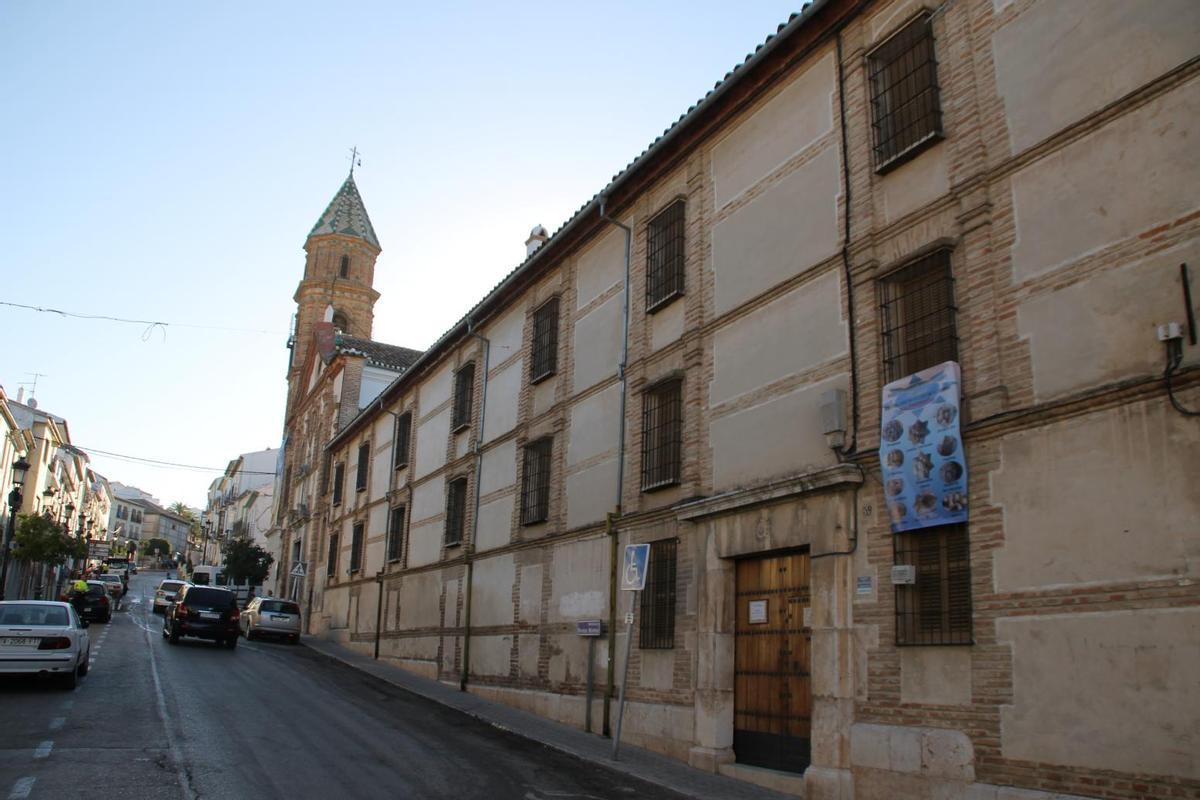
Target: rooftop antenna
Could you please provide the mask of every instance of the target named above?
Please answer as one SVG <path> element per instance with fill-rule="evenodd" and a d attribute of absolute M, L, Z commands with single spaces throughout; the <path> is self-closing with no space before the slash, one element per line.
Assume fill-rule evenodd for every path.
<path fill-rule="evenodd" d="M 32 399 L 35 395 L 37 386 L 38 378 L 43 377 L 49 377 L 47 374 L 34 372 L 29 372 L 24 374 L 31 375 L 34 379 L 30 382 L 18 383 L 18 386 L 29 386 L 30 390 L 29 394 Z"/>
<path fill-rule="evenodd" d="M 361 160 L 359 152 L 356 146 L 352 148 L 351 153 L 350 177 L 352 178 L 353 176 L 355 166 L 361 166 Z"/>

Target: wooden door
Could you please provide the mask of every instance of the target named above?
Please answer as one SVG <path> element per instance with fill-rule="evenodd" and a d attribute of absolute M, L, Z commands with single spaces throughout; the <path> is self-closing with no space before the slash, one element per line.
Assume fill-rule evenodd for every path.
<path fill-rule="evenodd" d="M 807 613 L 810 606 L 810 558 L 806 552 L 738 561 L 736 579 L 737 617 L 736 628 L 734 748 L 738 763 L 803 773 L 810 761 L 811 705 L 811 631 Z"/>

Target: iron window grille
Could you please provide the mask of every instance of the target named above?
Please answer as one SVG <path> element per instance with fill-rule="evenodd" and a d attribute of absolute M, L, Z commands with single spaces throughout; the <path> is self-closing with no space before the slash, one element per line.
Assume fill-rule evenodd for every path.
<path fill-rule="evenodd" d="M 398 470 L 408 465 L 412 422 L 411 412 L 406 412 L 396 418 L 395 422 L 393 468 Z"/>
<path fill-rule="evenodd" d="M 642 441 L 642 491 L 678 484 L 680 477 L 682 432 L 682 379 L 672 379 L 646 390 L 643 400 Z"/>
<path fill-rule="evenodd" d="M 523 476 L 521 503 L 521 517 L 523 525 L 529 525 L 545 521 L 548 517 L 549 505 L 551 459 L 553 439 L 545 438 L 528 445 L 524 449 Z"/>
<path fill-rule="evenodd" d="M 973 644 L 971 585 L 969 559 L 969 542 L 966 524 L 944 526 L 894 535 L 894 556 L 896 565 L 908 565 L 916 567 L 916 583 L 895 586 L 896 645 L 944 645 Z"/>
<path fill-rule="evenodd" d="M 356 482 L 355 486 L 356 492 L 366 491 L 368 479 L 368 471 L 370 455 L 370 441 L 360 443 L 358 450 L 358 459 L 356 467 Z"/>
<path fill-rule="evenodd" d="M 557 366 L 559 304 L 558 297 L 546 302 L 534 312 L 532 350 L 530 365 L 530 382 L 535 383 L 555 374 Z"/>
<path fill-rule="evenodd" d="M 338 463 L 334 468 L 333 491 L 332 506 L 340 506 L 342 502 L 345 480 L 345 463 Z"/>
<path fill-rule="evenodd" d="M 949 250 L 943 249 L 929 254 L 889 275 L 880 281 L 885 381 L 890 382 L 943 362 L 957 360 L 958 355 L 953 284 Z"/>
<path fill-rule="evenodd" d="M 931 17 L 926 13 L 919 16 L 871 52 L 867 58 L 871 92 L 876 170 L 883 171 L 900 163 L 942 137 L 942 123 Z"/>
<path fill-rule="evenodd" d="M 329 538 L 327 560 L 327 577 L 331 578 L 336 576 L 337 571 L 339 534 L 335 533 L 331 533 Z"/>
<path fill-rule="evenodd" d="M 445 537 L 446 545 L 456 545 L 462 542 L 465 526 L 465 518 L 467 490 L 467 479 L 463 477 L 452 481 L 448 484 Z"/>
<path fill-rule="evenodd" d="M 456 431 L 470 425 L 472 413 L 475 366 L 473 362 L 467 364 L 458 370 L 455 376 L 454 394 L 452 416 L 452 429 Z"/>
<path fill-rule="evenodd" d="M 675 623 L 677 539 L 673 538 L 651 542 L 647 577 L 640 615 L 639 646 L 643 649 L 670 649 L 674 647 L 674 631 Z"/>
<path fill-rule="evenodd" d="M 323 456 L 320 477 L 320 494 L 324 495 L 328 493 L 330 487 L 331 469 L 331 456 L 327 453 Z"/>
<path fill-rule="evenodd" d="M 387 558 L 388 562 L 395 562 L 401 560 L 403 528 L 406 506 L 398 506 L 391 509 L 389 519 L 388 533 Z"/>
<path fill-rule="evenodd" d="M 357 573 L 362 567 L 362 560 L 365 528 L 363 523 L 356 523 L 352 529 L 352 544 L 350 558 L 349 574 Z"/>
<path fill-rule="evenodd" d="M 676 297 L 682 295 L 684 287 L 685 235 L 685 201 L 681 199 L 674 202 L 652 219 L 647 225 L 647 238 L 646 297 L 647 311 L 654 311 Z"/>

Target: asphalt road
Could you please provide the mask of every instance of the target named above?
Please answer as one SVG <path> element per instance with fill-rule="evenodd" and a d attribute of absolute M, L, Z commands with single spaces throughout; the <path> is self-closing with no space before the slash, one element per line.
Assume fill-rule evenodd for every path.
<path fill-rule="evenodd" d="M 161 617 L 150 612 L 150 597 L 163 573 L 145 572 L 133 578 L 122 609 L 110 624 L 91 624 L 93 666 L 76 691 L 68 692 L 36 679 L 6 679 L 0 682 L 0 799 L 95 797 L 185 800 L 220 798 L 485 798 L 489 800 L 572 800 L 586 798 L 679 798 L 673 793 L 534 743 L 365 675 L 301 646 L 242 641 L 234 652 L 197 639 L 170 646 L 161 636 Z"/>

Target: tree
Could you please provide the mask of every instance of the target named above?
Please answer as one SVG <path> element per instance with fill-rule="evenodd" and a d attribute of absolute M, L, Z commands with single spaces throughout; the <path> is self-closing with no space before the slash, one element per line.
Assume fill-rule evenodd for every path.
<path fill-rule="evenodd" d="M 88 552 L 86 541 L 70 534 L 62 527 L 44 516 L 35 514 L 21 514 L 18 519 L 18 524 L 14 536 L 14 545 L 13 554 L 15 558 L 49 566 L 56 566 L 64 563 L 71 558 L 81 559 L 86 557 Z"/>
<path fill-rule="evenodd" d="M 274 559 L 271 554 L 244 538 L 234 538 L 227 544 L 224 554 L 224 571 L 231 584 L 240 584 L 260 585 L 265 581 Z"/>
<path fill-rule="evenodd" d="M 158 555 L 164 558 L 170 558 L 172 554 L 171 546 L 168 541 L 160 538 L 151 538 L 145 544 L 144 548 L 142 549 L 143 555 L 149 556 L 153 556 L 157 547 Z"/>

